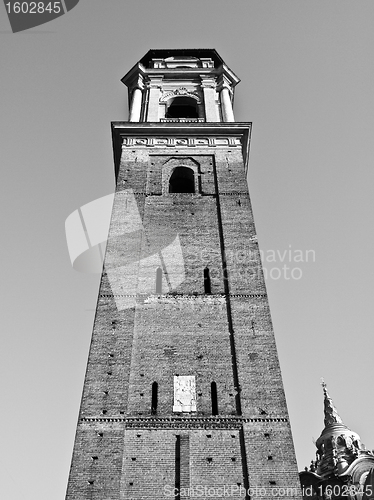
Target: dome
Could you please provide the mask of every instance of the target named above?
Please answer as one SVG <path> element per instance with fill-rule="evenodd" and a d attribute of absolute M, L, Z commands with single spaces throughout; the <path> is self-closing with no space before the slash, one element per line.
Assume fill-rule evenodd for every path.
<path fill-rule="evenodd" d="M 323 381 L 324 401 L 324 419 L 325 427 L 316 442 L 317 452 L 317 474 L 324 476 L 334 474 L 341 475 L 357 457 L 362 447 L 359 435 L 351 430 L 344 424 L 337 411 L 327 391 L 325 383 Z"/>

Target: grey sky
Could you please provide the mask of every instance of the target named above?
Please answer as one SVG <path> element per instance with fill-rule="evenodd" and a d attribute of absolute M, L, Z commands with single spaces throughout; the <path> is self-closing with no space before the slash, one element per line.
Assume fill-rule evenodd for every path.
<path fill-rule="evenodd" d="M 285 265 L 302 269 L 302 279 L 267 279 L 267 286 L 300 470 L 314 458 L 313 436 L 316 440 L 323 428 L 322 375 L 344 422 L 358 433 L 369 448 L 374 447 L 372 386 L 373 332 L 373 212 L 374 104 L 373 89 L 374 5 L 372 1 L 320 0 L 214 0 L 166 1 L 83 0 L 65 16 L 30 31 L 12 35 L 4 7 L 0 6 L 0 39 L 1 87 L 0 101 L 2 260 L 1 382 L 1 497 L 8 500 L 60 500 L 64 498 L 100 276 L 77 273 L 71 268 L 64 233 L 64 220 L 77 208 L 114 190 L 110 121 L 127 120 L 127 92 L 119 79 L 151 48 L 215 48 L 242 81 L 236 89 L 235 120 L 254 122 L 249 169 L 249 185 L 260 243 L 268 272 Z M 315 250 L 315 262 L 294 262 L 266 261 L 271 252 L 290 250 Z"/>

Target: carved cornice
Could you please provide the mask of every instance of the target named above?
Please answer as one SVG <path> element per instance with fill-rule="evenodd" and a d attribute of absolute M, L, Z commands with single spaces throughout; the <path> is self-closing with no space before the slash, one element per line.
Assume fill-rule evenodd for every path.
<path fill-rule="evenodd" d="M 202 77 L 201 80 L 201 87 L 203 88 L 207 88 L 216 89 L 217 84 L 216 79 L 215 77 L 211 78 L 206 78 Z"/>
<path fill-rule="evenodd" d="M 249 154 L 249 149 L 251 129 L 251 123 L 239 122 L 174 123 L 126 122 L 112 122 L 112 131 L 116 178 L 119 170 L 121 155 L 121 148 L 132 147 L 138 148 L 143 148 L 155 146 L 155 148 L 178 147 L 184 147 L 185 142 L 176 144 L 176 140 L 181 139 L 187 142 L 187 147 L 191 147 L 195 146 L 201 148 L 214 147 L 214 142 L 218 148 L 231 148 L 237 145 L 241 145 L 245 168 L 247 170 L 247 162 Z M 142 144 L 135 144 L 134 139 L 138 140 L 145 139 Z"/>
<path fill-rule="evenodd" d="M 220 91 L 224 89 L 227 89 L 230 93 L 230 95 L 233 94 L 233 90 L 232 81 L 226 74 L 222 73 L 219 77 L 217 83 L 217 90 Z"/>
<path fill-rule="evenodd" d="M 145 147 L 208 147 L 240 147 L 242 146 L 240 137 L 229 136 L 223 137 L 200 137 L 196 136 L 182 137 L 143 137 L 124 137 L 123 139 L 122 148 Z"/>
<path fill-rule="evenodd" d="M 175 294 L 162 295 L 148 294 L 107 294 L 103 293 L 98 295 L 101 298 L 129 297 L 135 297 L 150 302 L 160 300 L 168 301 L 172 302 L 177 300 L 184 299 L 191 301 L 204 299 L 204 301 L 208 301 L 212 302 L 216 301 L 218 303 L 225 299 L 226 295 L 222 294 L 214 295 L 207 295 L 203 294 L 199 295 Z M 253 294 L 228 294 L 228 297 L 239 298 L 267 298 L 267 293 L 255 293 Z"/>
<path fill-rule="evenodd" d="M 280 417 L 274 418 L 243 418 L 237 417 L 173 417 L 166 418 L 144 417 L 127 417 L 122 418 L 96 417 L 84 417 L 80 418 L 80 423 L 89 423 L 93 422 L 102 423 L 122 423 L 125 429 L 149 429 L 153 428 L 158 429 L 211 429 L 238 430 L 242 429 L 243 424 L 252 423 L 286 423 L 289 419 Z"/>
<path fill-rule="evenodd" d="M 161 75 L 154 76 L 148 75 L 148 79 L 146 83 L 148 89 L 159 89 L 160 91 L 162 90 L 163 76 Z"/>
<path fill-rule="evenodd" d="M 138 88 L 139 89 L 142 91 L 143 91 L 145 87 L 143 75 L 139 74 L 135 80 L 133 82 L 130 88 L 131 92 Z"/>

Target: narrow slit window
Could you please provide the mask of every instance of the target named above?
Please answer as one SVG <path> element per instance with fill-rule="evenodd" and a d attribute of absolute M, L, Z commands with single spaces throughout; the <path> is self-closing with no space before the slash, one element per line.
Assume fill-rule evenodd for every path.
<path fill-rule="evenodd" d="M 207 266 L 204 270 L 204 290 L 205 294 L 211 294 L 211 284 L 209 268 Z"/>
<path fill-rule="evenodd" d="M 180 489 L 181 469 L 181 465 L 180 461 L 181 455 L 181 442 L 180 435 L 176 435 L 175 450 L 175 497 L 173 497 L 177 500 L 180 500 Z"/>
<path fill-rule="evenodd" d="M 169 183 L 169 193 L 195 193 L 195 186 L 194 171 L 190 168 L 181 166 L 175 168 L 170 178 Z"/>
<path fill-rule="evenodd" d="M 158 384 L 157 382 L 153 382 L 152 387 L 152 395 L 151 410 L 151 414 L 154 415 L 157 413 L 158 397 Z"/>
<path fill-rule="evenodd" d="M 211 384 L 211 391 L 212 409 L 212 415 L 218 415 L 218 409 L 217 390 L 217 386 L 216 382 L 213 381 Z"/>
<path fill-rule="evenodd" d="M 162 270 L 159 266 L 156 271 L 156 294 L 162 294 Z"/>

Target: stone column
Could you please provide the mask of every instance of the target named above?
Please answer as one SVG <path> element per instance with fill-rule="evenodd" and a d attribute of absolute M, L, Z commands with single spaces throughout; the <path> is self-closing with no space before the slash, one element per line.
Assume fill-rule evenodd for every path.
<path fill-rule="evenodd" d="M 130 110 L 129 119 L 130 122 L 139 122 L 140 120 L 141 111 L 142 97 L 142 90 L 138 87 L 137 87 L 133 90 Z"/>
<path fill-rule="evenodd" d="M 162 86 L 162 77 L 150 77 L 148 96 L 147 115 L 146 122 L 158 122 L 160 118 L 159 113 L 160 102 L 159 104 Z"/>
<path fill-rule="evenodd" d="M 141 117 L 143 94 L 144 85 L 143 80 L 143 75 L 138 75 L 136 80 L 133 83 L 132 87 L 133 89 L 130 109 L 129 118 L 129 122 L 139 122 Z"/>
<path fill-rule="evenodd" d="M 220 120 L 218 109 L 216 102 L 216 84 L 215 79 L 207 79 L 203 78 L 201 85 L 203 91 L 204 99 L 205 118 L 206 122 L 219 122 Z"/>
<path fill-rule="evenodd" d="M 223 119 L 224 122 L 233 122 L 235 121 L 234 117 L 232 104 L 230 96 L 230 93 L 228 88 L 224 86 L 221 90 L 220 92 L 221 104 Z"/>

